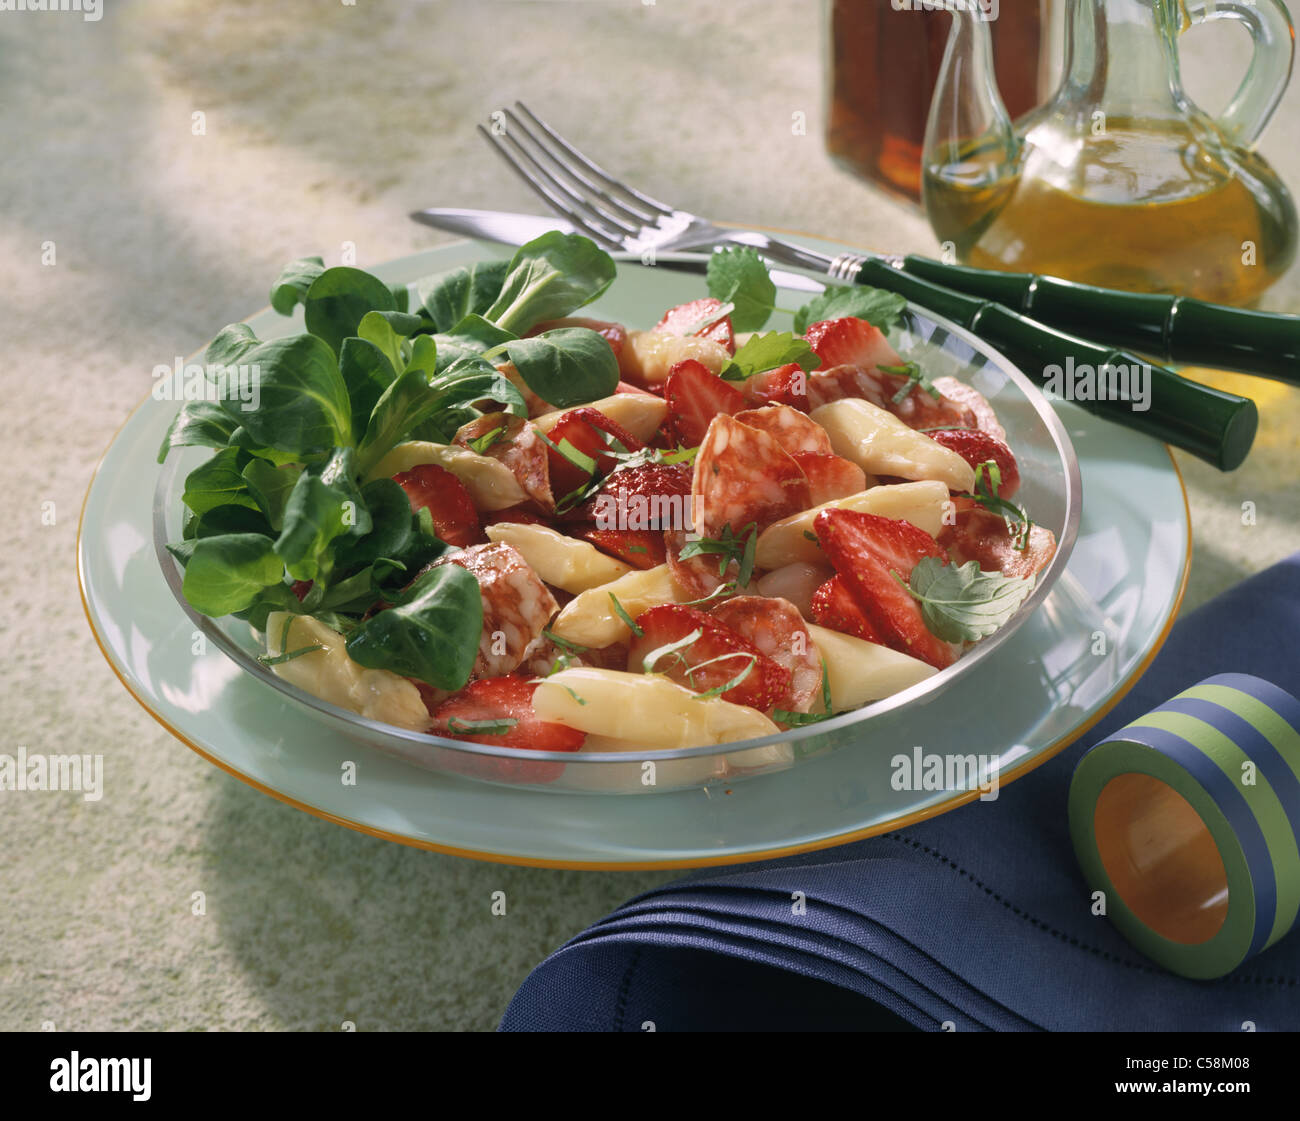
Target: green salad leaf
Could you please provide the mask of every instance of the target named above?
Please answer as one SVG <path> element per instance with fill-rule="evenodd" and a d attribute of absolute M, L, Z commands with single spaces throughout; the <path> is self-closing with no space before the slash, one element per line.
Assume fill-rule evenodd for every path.
<path fill-rule="evenodd" d="M 206 446 L 216 448 L 224 448 L 239 424 L 218 402 L 197 400 L 185 402 L 175 416 L 165 435 L 157 457 L 157 462 L 162 464 L 171 448 L 186 446 Z"/>
<path fill-rule="evenodd" d="M 304 299 L 304 314 L 308 332 L 323 340 L 336 355 L 345 338 L 357 336 L 361 320 L 371 311 L 397 311 L 397 300 L 387 284 L 362 270 L 350 267 L 335 267 L 323 271 L 311 284 Z"/>
<path fill-rule="evenodd" d="M 323 259 L 319 257 L 298 258 L 285 265 L 270 291 L 270 303 L 274 310 L 282 315 L 290 315 L 298 304 L 304 302 L 308 291 L 313 283 L 325 270 Z"/>
<path fill-rule="evenodd" d="M 285 507 L 289 497 L 299 477 L 300 467 L 296 465 L 277 466 L 262 459 L 252 458 L 244 467 L 241 473 L 249 494 L 267 522 L 269 528 L 278 533 L 282 526 Z"/>
<path fill-rule="evenodd" d="M 326 554 L 334 539 L 343 535 L 361 536 L 371 531 L 371 517 L 355 482 L 354 451 L 350 448 L 341 448 L 320 468 L 309 467 L 299 475 L 284 507 L 282 529 L 273 547 L 294 580 L 313 580 L 323 573 L 327 576 L 332 566 Z"/>
<path fill-rule="evenodd" d="M 616 271 L 612 258 L 589 239 L 581 236 L 551 231 L 521 247 L 512 259 L 498 296 L 482 316 L 506 330 L 520 336 L 538 323 L 564 317 L 597 298 L 613 281 Z"/>
<path fill-rule="evenodd" d="M 775 307 L 776 299 L 776 288 L 765 265 L 755 249 L 747 247 L 729 247 L 715 251 L 709 258 L 706 276 L 709 294 L 725 305 L 732 305 L 730 316 L 735 331 L 757 331 L 765 325 Z"/>
<path fill-rule="evenodd" d="M 970 561 L 962 565 L 947 564 L 935 557 L 924 557 L 918 562 L 905 586 L 920 605 L 923 619 L 928 629 L 939 638 L 951 642 L 975 641 L 991 635 L 1010 619 L 1033 589 L 1034 579 L 1008 577 L 999 572 L 981 571 L 978 562 Z"/>
<path fill-rule="evenodd" d="M 805 340 L 789 332 L 770 332 L 754 336 L 741 346 L 721 373 L 722 378 L 741 381 L 755 374 L 792 363 L 796 363 L 805 371 L 816 369 L 820 364 L 820 359 Z"/>
<path fill-rule="evenodd" d="M 560 409 L 589 402 L 613 394 L 619 381 L 618 362 L 609 344 L 600 334 L 587 328 L 570 327 L 554 329 L 533 337 L 506 342 L 502 346 L 527 386 L 542 399 Z"/>
<path fill-rule="evenodd" d="M 347 387 L 332 349 L 313 334 L 303 334 L 261 343 L 246 352 L 242 361 L 257 367 L 256 380 L 260 396 L 257 408 L 246 409 L 246 403 L 232 398 L 221 403 L 260 446 L 300 456 L 323 455 L 352 442 L 351 407 Z"/>
<path fill-rule="evenodd" d="M 824 292 L 801 307 L 796 313 L 794 320 L 795 333 L 803 334 L 811 324 L 831 319 L 849 317 L 860 318 L 885 332 L 899 322 L 906 305 L 905 297 L 880 289 L 859 285 L 855 286 L 828 286 Z"/>
<path fill-rule="evenodd" d="M 195 513 L 200 515 L 216 507 L 232 503 L 257 509 L 257 504 L 248 490 L 246 481 L 241 472 L 241 451 L 236 448 L 225 448 L 190 472 L 185 481 L 183 499 L 186 506 Z"/>
<path fill-rule="evenodd" d="M 394 605 L 362 622 L 347 639 L 346 648 L 351 659 L 368 668 L 386 669 L 441 689 L 458 690 L 468 679 L 477 655 L 482 623 L 482 601 L 478 582 L 468 570 L 451 563 L 430 568 L 413 582 Z"/>
<path fill-rule="evenodd" d="M 432 321 L 436 332 L 448 332 L 469 315 L 482 316 L 497 298 L 513 262 L 506 260 L 475 263 L 459 268 L 448 274 L 429 278 L 418 283 L 417 292 L 424 310 Z"/>
<path fill-rule="evenodd" d="M 283 565 L 269 538 L 260 534 L 238 533 L 200 538 L 194 541 L 184 571 L 182 590 L 188 602 L 200 613 L 216 617 L 243 610 L 252 605 L 264 588 L 279 583 L 283 574 Z"/>

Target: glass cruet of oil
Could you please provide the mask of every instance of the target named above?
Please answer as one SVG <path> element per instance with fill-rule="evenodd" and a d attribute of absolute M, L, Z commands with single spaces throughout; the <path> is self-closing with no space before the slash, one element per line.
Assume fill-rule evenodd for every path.
<path fill-rule="evenodd" d="M 1285 271 L 1295 255 L 1298 221 L 1290 192 L 1254 148 L 1289 80 L 1294 48 L 1292 24 L 1282 0 L 1201 0 L 1068 0 L 1065 16 L 1065 59 L 1062 83 L 1048 102 L 1011 123 L 992 77 L 989 29 L 976 5 L 957 11 L 932 102 L 924 145 L 923 199 L 934 232 L 962 263 L 979 267 L 1053 275 L 1087 284 L 1190 296 L 1222 303 L 1250 304 Z M 1199 109 L 1182 90 L 1177 39 L 1192 24 L 1225 19 L 1239 20 L 1249 30 L 1256 48 L 1250 69 L 1224 114 L 1216 119 Z"/>

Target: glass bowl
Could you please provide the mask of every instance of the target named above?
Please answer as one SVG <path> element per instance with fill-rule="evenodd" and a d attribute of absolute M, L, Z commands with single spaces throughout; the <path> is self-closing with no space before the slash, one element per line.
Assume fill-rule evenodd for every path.
<path fill-rule="evenodd" d="M 760 738 L 694 748 L 624 752 L 537 752 L 457 741 L 375 722 L 308 693 L 281 678 L 256 659 L 263 650 L 258 634 L 246 623 L 232 618 L 214 619 L 198 614 L 182 596 L 182 569 L 164 546 L 181 538 L 184 508 L 181 499 L 185 475 L 212 453 L 206 448 L 175 448 L 161 471 L 153 504 L 153 544 L 167 584 L 197 629 L 246 673 L 295 701 L 303 714 L 303 736 L 311 736 L 311 722 L 322 722 L 361 744 L 423 768 L 544 791 L 643 794 L 714 785 L 728 786 L 749 776 L 791 768 L 808 759 L 871 741 L 883 717 L 890 714 L 889 735 L 896 744 L 899 713 L 907 706 L 934 704 L 955 680 L 974 671 L 1038 609 L 1065 568 L 1077 535 L 1081 511 L 1081 481 L 1076 455 L 1065 428 L 1040 390 L 1002 355 L 953 322 L 910 308 L 888 336 L 899 353 L 921 362 L 931 377 L 950 375 L 976 387 L 993 405 L 1018 461 L 1022 481 L 1018 499 L 1035 521 L 1055 533 L 1058 551 L 1017 613 L 996 633 L 980 642 L 950 667 L 895 695 L 823 721 Z M 600 315 L 599 303 L 589 313 Z"/>

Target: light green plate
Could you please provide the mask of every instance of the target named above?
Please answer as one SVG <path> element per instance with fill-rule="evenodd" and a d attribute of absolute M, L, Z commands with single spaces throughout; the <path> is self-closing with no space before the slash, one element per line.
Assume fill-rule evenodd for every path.
<path fill-rule="evenodd" d="M 1005 641 L 946 689 L 873 718 L 859 742 L 804 761 L 793 769 L 748 778 L 731 788 L 676 790 L 642 798 L 514 789 L 416 768 L 334 731 L 285 695 L 254 679 L 214 647 L 195 653 L 197 632 L 165 585 L 152 544 L 151 511 L 156 452 L 176 405 L 149 399 L 130 416 L 105 455 L 87 493 L 78 540 L 79 575 L 87 617 L 106 658 L 132 695 L 174 735 L 214 763 L 264 792 L 320 816 L 386 839 L 467 856 L 523 864 L 603 868 L 686 867 L 771 857 L 846 842 L 932 816 L 979 796 L 979 789 L 893 789 L 894 757 L 911 753 L 992 755 L 1003 785 L 1050 757 L 1085 732 L 1126 692 L 1166 636 L 1184 587 L 1190 550 L 1188 513 L 1181 481 L 1166 448 L 1062 403 L 1056 407 L 1078 454 L 1085 502 L 1074 553 L 1043 602 Z M 594 312 L 638 323 L 651 311 L 703 294 L 703 279 L 630 266 Z M 372 269 L 387 281 L 404 281 L 507 252 L 465 241 Z M 283 333 L 292 325 L 268 310 L 248 321 L 260 338 Z M 340 781 L 348 762 L 356 763 L 356 785 Z"/>

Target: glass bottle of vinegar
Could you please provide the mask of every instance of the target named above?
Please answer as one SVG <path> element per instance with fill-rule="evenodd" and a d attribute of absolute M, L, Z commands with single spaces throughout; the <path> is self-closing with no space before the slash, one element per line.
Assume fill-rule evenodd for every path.
<path fill-rule="evenodd" d="M 836 162 L 887 191 L 919 202 L 921 196 L 921 163 L 928 108 L 943 59 L 952 16 L 940 7 L 928 11 L 919 0 L 831 0 L 829 19 L 829 88 L 826 145 Z M 997 18 L 990 23 L 998 86 L 1011 113 L 1022 114 L 1041 101 L 1041 58 L 1046 0 L 1001 0 Z"/>

